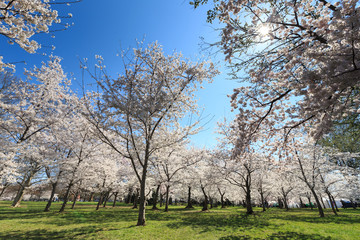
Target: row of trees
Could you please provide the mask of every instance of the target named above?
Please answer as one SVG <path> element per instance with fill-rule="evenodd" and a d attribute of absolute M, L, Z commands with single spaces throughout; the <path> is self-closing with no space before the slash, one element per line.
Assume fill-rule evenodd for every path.
<path fill-rule="evenodd" d="M 208 12 L 208 22 L 218 20 L 222 25 L 220 42 L 213 44 L 222 50 L 231 69 L 231 76 L 242 83 L 231 96 L 231 106 L 237 113 L 235 121 L 229 126 L 234 133 L 231 141 L 232 159 L 245 158 L 250 152 L 271 152 L 269 156 L 287 167 L 294 161 L 298 163 L 303 181 L 315 197 L 315 186 L 314 179 L 323 175 L 314 170 L 313 177 L 306 176 L 305 166 L 317 155 L 323 155 L 324 149 L 314 150 L 313 157 L 302 160 L 304 150 L 299 150 L 299 146 L 320 143 L 326 146 L 334 147 L 343 152 L 348 152 L 349 157 L 328 157 L 338 165 L 339 169 L 349 169 L 349 175 L 358 181 L 359 172 L 358 147 L 359 91 L 359 66 L 360 62 L 359 39 L 359 1 L 293 0 L 275 1 L 267 0 L 255 1 L 215 0 L 198 0 L 190 2 L 196 8 L 203 4 L 214 3 Z M 320 208 L 320 215 L 324 216 Z M 329 135 L 323 138 L 329 131 Z M 311 141 L 306 139 L 312 137 Z"/>
<path fill-rule="evenodd" d="M 108 75 L 102 56 L 97 56 L 96 70 L 92 72 L 85 60 L 80 66 L 97 84 L 99 91 L 77 94 L 71 91 L 71 82 L 63 71 L 58 57 L 53 56 L 39 68 L 26 71 L 27 80 L 14 79 L 4 68 L 11 66 L 1 62 L 0 123 L 0 176 L 3 189 L 16 182 L 18 190 L 12 205 L 18 206 L 27 188 L 47 183 L 52 189 L 46 211 L 50 210 L 51 200 L 56 192 L 62 192 L 64 202 L 60 211 L 64 210 L 71 194 L 78 196 L 80 192 L 97 193 L 100 197 L 99 204 L 113 195 L 133 189 L 139 202 L 138 225 L 145 225 L 145 204 L 153 191 L 155 208 L 159 191 L 164 190 L 167 210 L 170 194 L 187 195 L 191 208 L 191 197 L 202 196 L 204 212 L 217 195 L 223 205 L 226 198 L 233 200 L 244 200 L 248 214 L 252 213 L 253 199 L 258 198 L 264 210 L 270 199 L 281 203 L 288 209 L 290 200 L 314 197 L 320 216 L 324 216 L 322 199 L 326 195 L 333 208 L 334 197 L 346 198 L 352 201 L 358 198 L 359 168 L 350 164 L 358 159 L 358 155 L 320 147 L 316 141 L 330 129 L 335 119 L 340 119 L 345 115 L 357 117 L 359 106 L 357 95 L 359 87 L 358 66 L 359 14 L 356 1 L 343 1 L 333 4 L 322 1 L 216 1 L 217 7 L 209 13 L 224 23 L 221 46 L 236 78 L 246 80 L 246 84 L 235 91 L 231 98 L 233 109 L 239 111 L 234 122 L 219 124 L 223 137 L 215 149 L 207 151 L 189 148 L 187 138 L 199 131 L 198 110 L 194 96 L 204 82 L 210 82 L 218 73 L 211 62 L 192 62 L 179 54 L 165 55 L 157 42 L 145 46 L 140 43 L 132 52 L 122 53 L 123 64 L 120 68 L 122 73 L 115 77 Z M 58 22 L 56 13 L 46 0 L 33 5 L 19 1 L 2 1 L 1 6 L 1 33 L 31 53 L 40 46 L 28 40 L 37 30 L 46 32 L 53 21 Z M 195 6 L 208 1 L 195 1 Z M 44 16 L 36 21 L 33 16 Z"/>

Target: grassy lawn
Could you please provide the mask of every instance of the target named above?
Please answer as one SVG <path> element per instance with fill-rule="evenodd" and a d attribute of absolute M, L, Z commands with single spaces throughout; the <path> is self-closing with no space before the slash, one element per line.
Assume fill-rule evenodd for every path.
<path fill-rule="evenodd" d="M 21 208 L 10 208 L 10 202 L 0 202 L 0 239 L 129 239 L 219 239 L 223 240 L 248 239 L 360 239 L 360 210 L 340 210 L 338 218 L 328 210 L 325 218 L 319 218 L 316 210 L 304 209 L 293 209 L 288 212 L 280 209 L 270 209 L 264 213 L 258 208 L 253 216 L 246 216 L 244 208 L 232 207 L 225 209 L 213 209 L 206 213 L 200 212 L 200 207 L 193 210 L 186 210 L 182 207 L 170 206 L 169 212 L 147 210 L 147 227 L 136 227 L 137 211 L 123 205 L 112 208 L 111 206 L 95 211 L 96 204 L 92 203 L 78 203 L 74 210 L 68 209 L 63 213 L 59 214 L 60 203 L 54 203 L 50 212 L 42 212 L 46 202 L 23 202 Z"/>

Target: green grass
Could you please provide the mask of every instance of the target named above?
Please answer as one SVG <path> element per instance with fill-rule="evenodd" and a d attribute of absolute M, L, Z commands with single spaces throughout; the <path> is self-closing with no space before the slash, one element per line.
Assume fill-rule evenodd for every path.
<path fill-rule="evenodd" d="M 143 227 L 135 226 L 137 218 L 137 210 L 133 210 L 128 206 L 122 205 L 112 208 L 111 204 L 106 209 L 102 208 L 98 211 L 95 211 L 96 204 L 78 203 L 74 210 L 68 209 L 63 213 L 58 213 L 61 203 L 54 203 L 50 212 L 42 212 L 46 202 L 23 202 L 21 208 L 10 208 L 10 202 L 0 202 L 0 239 L 101 239 L 219 239 L 224 240 L 247 239 L 348 239 L 360 239 L 360 210 L 349 209 L 340 211 L 340 215 L 336 217 L 330 211 L 326 211 L 326 218 L 318 218 L 316 210 L 304 209 L 293 209 L 288 212 L 280 209 L 270 209 L 264 213 L 259 209 L 255 209 L 256 213 L 250 216 L 246 216 L 244 208 L 232 207 L 225 209 L 214 209 L 204 213 L 198 208 L 191 210 L 187 210 L 179 206 L 171 206 L 169 212 L 147 210 L 147 226 Z"/>

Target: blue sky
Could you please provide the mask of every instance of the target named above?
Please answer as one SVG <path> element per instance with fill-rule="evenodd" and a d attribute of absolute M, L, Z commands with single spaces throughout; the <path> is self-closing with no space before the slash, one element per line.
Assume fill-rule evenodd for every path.
<path fill-rule="evenodd" d="M 75 24 L 67 30 L 54 33 L 55 39 L 45 34 L 35 36 L 44 47 L 36 54 L 29 54 L 15 45 L 8 45 L 5 38 L 0 37 L 1 48 L 0 53 L 6 62 L 14 62 L 25 61 L 26 65 L 22 63 L 17 64 L 17 74 L 21 73 L 24 67 L 30 68 L 34 65 L 40 65 L 41 61 L 48 60 L 41 53 L 53 54 L 63 58 L 62 64 L 65 71 L 80 81 L 81 73 L 79 66 L 79 59 L 87 58 L 94 59 L 95 54 L 103 55 L 109 73 L 115 73 L 120 72 L 121 60 L 116 55 L 120 48 L 135 47 L 136 39 L 140 40 L 144 38 L 146 43 L 157 41 L 163 46 L 165 52 L 181 51 L 185 57 L 195 60 L 206 54 L 200 51 L 200 37 L 204 37 L 207 42 L 215 42 L 218 38 L 219 32 L 213 29 L 217 26 L 206 23 L 206 6 L 194 10 L 186 0 L 135 0 L 131 1 L 117 0 L 100 1 L 96 0 L 83 0 L 82 2 L 65 6 L 54 5 L 54 8 L 59 10 L 60 14 L 64 16 L 72 12 L 73 18 L 66 21 Z M 205 130 L 196 136 L 192 137 L 194 144 L 200 147 L 205 146 L 210 148 L 216 144 L 214 131 L 216 126 L 216 122 L 222 120 L 224 116 L 231 117 L 230 104 L 227 95 L 232 93 L 232 89 L 238 86 L 238 82 L 227 80 L 226 70 L 223 61 L 219 70 L 223 73 L 211 84 L 207 85 L 198 93 L 199 105 L 205 108 L 204 115 L 213 116 L 212 120 L 205 126 Z M 218 55 L 214 61 L 223 60 L 222 56 Z M 52 45 L 57 48 L 52 51 L 48 46 Z M 74 82 L 74 89 L 79 85 Z"/>

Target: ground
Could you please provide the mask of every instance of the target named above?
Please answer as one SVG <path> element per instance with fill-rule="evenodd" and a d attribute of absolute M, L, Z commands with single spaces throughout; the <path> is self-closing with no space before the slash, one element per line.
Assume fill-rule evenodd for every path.
<path fill-rule="evenodd" d="M 212 209 L 208 212 L 201 212 L 199 207 L 189 211 L 182 206 L 170 206 L 169 213 L 147 209 L 147 224 L 144 228 L 135 226 L 137 218 L 137 211 L 128 206 L 120 204 L 113 209 L 110 205 L 95 212 L 95 203 L 80 203 L 76 205 L 74 210 L 68 209 L 63 213 L 58 213 L 61 203 L 55 203 L 50 212 L 42 212 L 47 202 L 22 202 L 21 208 L 10 208 L 10 202 L 2 201 L 0 205 L 0 239 L 102 239 L 219 239 L 224 240 L 247 239 L 344 239 L 359 239 L 360 233 L 360 210 L 346 209 L 340 209 L 339 216 L 335 216 L 326 208 L 326 218 L 319 218 L 316 210 L 304 209 L 292 209 L 287 212 L 281 209 L 274 208 L 262 213 L 260 208 L 255 208 L 255 215 L 247 216 L 244 209 L 240 207 L 231 207 L 224 209 Z"/>

